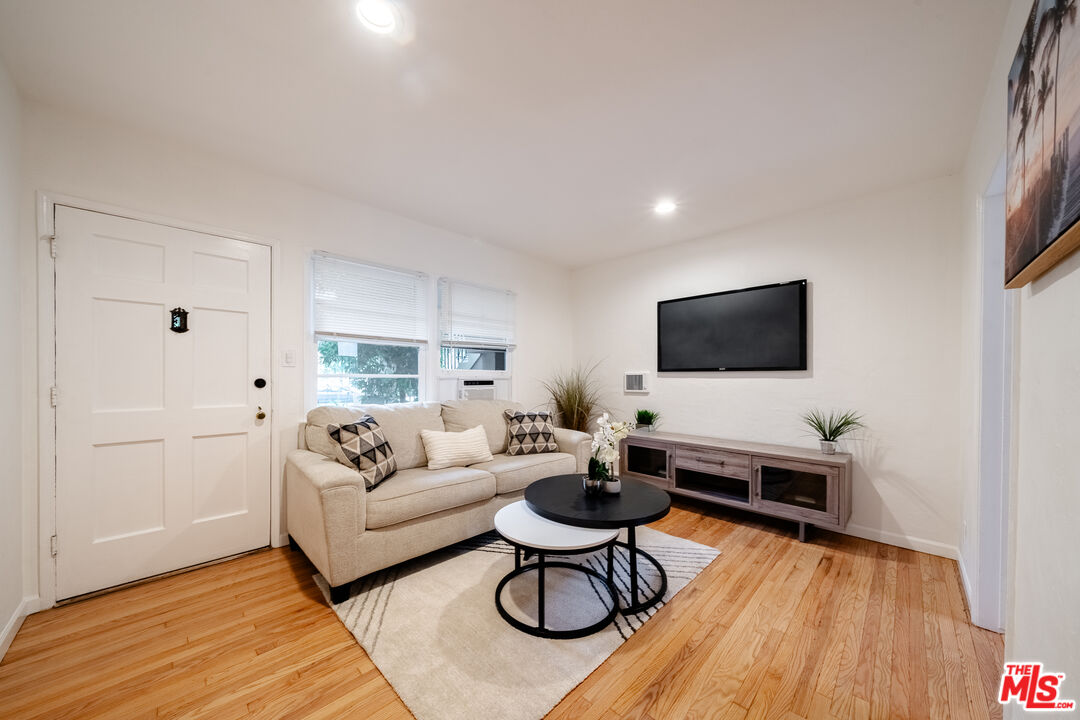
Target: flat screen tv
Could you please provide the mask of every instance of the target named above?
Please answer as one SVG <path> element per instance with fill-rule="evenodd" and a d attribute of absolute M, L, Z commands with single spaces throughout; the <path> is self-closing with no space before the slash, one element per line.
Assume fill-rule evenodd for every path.
<path fill-rule="evenodd" d="M 658 372 L 753 371 L 807 370 L 807 280 L 788 282 L 658 302 Z"/>

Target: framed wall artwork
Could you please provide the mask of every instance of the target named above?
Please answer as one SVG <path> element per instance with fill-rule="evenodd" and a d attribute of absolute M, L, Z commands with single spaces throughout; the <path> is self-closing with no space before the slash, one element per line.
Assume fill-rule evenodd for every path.
<path fill-rule="evenodd" d="M 1080 28 L 1078 24 L 1078 0 L 1036 0 L 1032 7 L 1008 76 L 1007 171 L 1006 202 L 1006 288 L 1016 288 L 1027 285 L 1080 247 L 1080 63 Z"/>

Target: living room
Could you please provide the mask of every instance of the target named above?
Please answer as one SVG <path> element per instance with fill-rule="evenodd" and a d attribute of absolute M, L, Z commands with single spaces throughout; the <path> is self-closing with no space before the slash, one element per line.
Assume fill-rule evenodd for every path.
<path fill-rule="evenodd" d="M 1042 663 L 1046 673 L 1065 673 L 1061 699 L 1080 696 L 1080 627 L 1073 611 L 1080 574 L 1061 552 L 1080 541 L 1070 513 L 1078 494 L 1070 449 L 1077 430 L 1080 262 L 1068 230 L 1032 263 L 1041 273 L 1006 291 L 1005 198 L 1072 122 L 1049 83 L 1065 92 L 1072 52 L 1050 29 L 1055 3 L 1016 0 L 772 6 L 472 3 L 465 9 L 416 0 L 214 4 L 3 0 L 0 8 L 0 325 L 9 339 L 0 368 L 0 430 L 18 446 L 0 481 L 0 717 L 463 717 L 509 716 L 496 695 L 516 699 L 520 717 L 823 717 L 1017 717 L 1021 704 L 997 701 L 1005 662 Z M 636 429 L 623 443 L 693 435 L 728 450 L 765 444 L 828 465 L 803 417 L 812 410 L 856 412 L 863 426 L 841 440 L 838 457 L 850 458 L 850 517 L 816 528 L 671 492 L 667 514 L 638 528 L 640 544 L 701 559 L 683 574 L 668 563 L 669 584 L 646 614 L 620 614 L 618 587 L 604 629 L 579 639 L 534 638 L 499 616 L 491 595 L 518 558 L 513 529 L 493 522 L 505 502 L 529 501 L 524 479 L 457 524 L 400 536 L 370 524 L 378 493 L 417 479 L 433 453 L 420 430 L 484 429 L 494 460 L 511 449 L 499 415 L 450 419 L 467 381 L 522 412 L 555 411 L 548 384 L 576 369 L 590 370 L 599 399 L 581 436 L 556 428 L 560 473 L 585 475 L 599 412 L 629 423 L 642 407 L 660 413 L 657 433 Z M 163 402 L 184 372 L 226 395 L 229 373 L 242 375 L 243 401 L 193 403 L 241 408 L 247 454 L 223 474 L 243 474 L 252 526 L 205 540 L 170 535 L 171 497 L 119 482 L 174 463 L 151 435 L 112 440 L 94 434 L 121 409 Z M 398 455 L 399 470 L 360 495 L 377 548 L 337 555 L 328 500 L 301 518 L 289 459 L 311 443 L 311 411 L 323 404 L 383 405 L 387 383 L 438 410 L 409 433 L 372 411 Z M 672 370 L 659 362 L 658 303 L 805 279 L 805 362 L 794 369 Z M 243 284 L 265 331 L 239 343 L 235 308 L 212 295 L 140 295 L 133 304 L 168 311 L 141 337 L 139 312 L 105 317 L 89 311 L 148 256 L 86 254 L 80 237 L 124 237 L 141 249 L 162 242 L 162 279 L 207 258 L 242 258 L 264 274 Z M 335 602 L 333 589 L 398 612 L 376 593 L 381 576 L 429 590 L 403 612 L 424 616 L 423 632 L 380 635 L 381 655 Z M 358 342 L 410 348 L 411 367 L 370 383 L 330 367 L 319 343 L 348 358 Z M 482 304 L 484 371 L 452 366 L 454 288 Z M 1030 90 L 1043 109 L 1014 135 L 1014 60 L 1028 41 L 1041 52 Z M 224 415 L 188 435 L 216 440 L 192 462 L 221 463 L 240 434 Z M 429 575 L 455 547 L 478 564 L 461 592 Z M 228 505 L 227 483 L 198 485 L 180 491 Z M 412 329 L 379 330 L 371 319 L 409 309 Z M 202 341 L 209 354 L 202 368 L 170 364 Z M 369 278 L 411 290 L 389 302 L 361 282 Z M 333 483 L 366 471 L 318 457 Z M 527 688 L 491 668 L 518 664 L 538 679 Z M 142 396 L 135 361 L 164 368 Z M 609 607 L 569 592 L 571 615 Z M 186 523 L 195 533 L 236 512 L 226 509 Z M 502 598 L 534 603 L 524 575 Z M 402 657 L 437 657 L 419 681 Z M 328 284 L 357 307 L 335 306 L 317 291 Z M 549 621 L 565 607 L 549 576 Z M 99 556 L 118 537 L 140 549 Z M 127 424 L 140 429 L 159 422 L 146 413 Z M 127 442 L 137 451 L 94 461 Z"/>

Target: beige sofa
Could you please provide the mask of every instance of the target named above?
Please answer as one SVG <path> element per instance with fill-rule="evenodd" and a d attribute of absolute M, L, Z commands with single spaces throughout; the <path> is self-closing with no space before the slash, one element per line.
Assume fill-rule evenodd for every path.
<path fill-rule="evenodd" d="M 453 402 L 339 407 L 325 406 L 310 410 L 298 436 L 301 448 L 288 454 L 285 472 L 287 526 L 291 544 L 299 545 L 330 585 L 335 603 L 348 597 L 348 584 L 364 575 L 494 529 L 493 516 L 499 508 L 522 498 L 526 486 L 538 479 L 553 475 L 585 471 L 591 450 L 589 434 L 558 428 L 554 436 L 560 452 L 514 456 L 507 455 L 507 423 L 503 414 L 506 409 L 522 409 L 518 404 L 487 400 L 467 400 Z M 326 425 L 350 422 L 367 412 L 379 422 L 394 452 L 399 471 L 368 493 L 359 473 L 335 460 Z M 493 460 L 465 467 L 430 470 L 419 430 L 459 431 L 481 425 L 485 428 Z"/>

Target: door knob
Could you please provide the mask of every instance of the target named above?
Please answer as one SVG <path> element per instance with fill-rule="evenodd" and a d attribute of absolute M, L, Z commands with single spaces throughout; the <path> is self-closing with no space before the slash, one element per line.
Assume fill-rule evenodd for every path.
<path fill-rule="evenodd" d="M 266 418 L 266 414 L 259 405 L 257 412 L 255 416 L 257 420 L 262 420 Z"/>
<path fill-rule="evenodd" d="M 261 389 L 265 387 L 267 383 L 265 379 L 260 377 L 255 379 L 253 384 L 256 388 Z"/>

